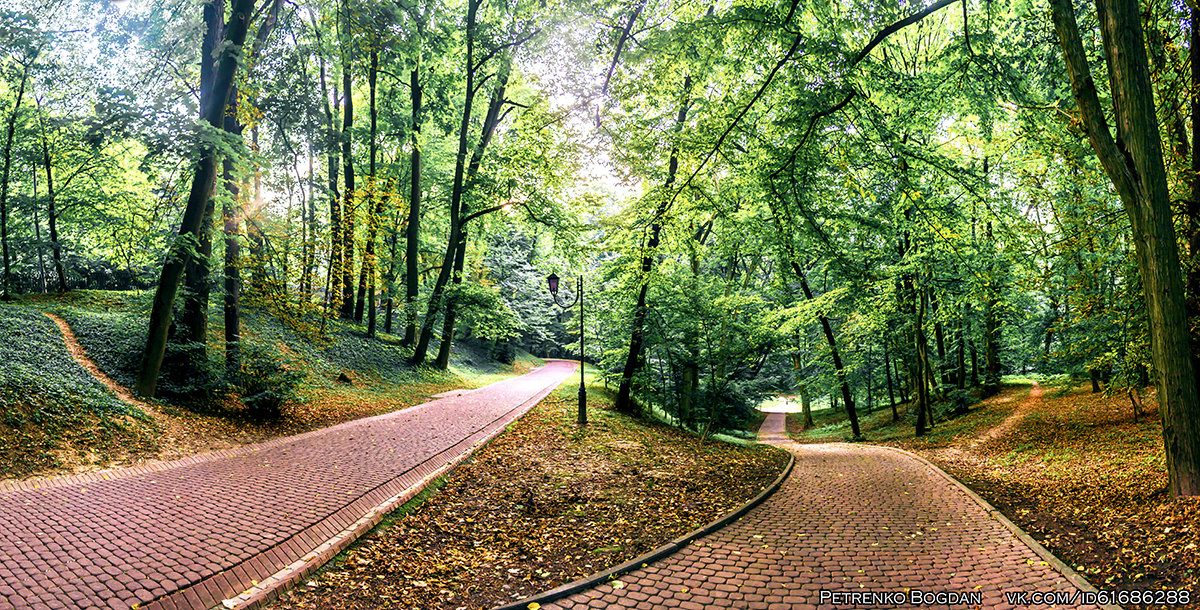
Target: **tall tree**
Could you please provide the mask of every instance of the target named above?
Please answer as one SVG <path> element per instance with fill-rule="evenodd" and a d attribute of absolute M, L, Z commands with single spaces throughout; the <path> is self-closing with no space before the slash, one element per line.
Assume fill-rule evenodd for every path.
<path fill-rule="evenodd" d="M 1139 272 L 1149 315 L 1150 341 L 1162 422 L 1170 491 L 1173 496 L 1200 496 L 1200 395 L 1197 391 L 1197 369 L 1190 334 L 1180 330 L 1189 328 L 1182 275 L 1167 186 L 1161 144 L 1138 3 L 1134 0 L 1095 0 L 1115 113 L 1116 137 L 1112 136 L 1083 47 L 1071 0 L 1051 0 L 1052 17 L 1087 138 L 1118 193 L 1131 224 Z"/>
<path fill-rule="evenodd" d="M 617 410 L 625 412 L 635 411 L 632 396 L 633 378 L 644 363 L 642 350 L 644 345 L 645 321 L 648 311 L 647 296 L 654 259 L 659 243 L 665 215 L 668 211 L 679 166 L 679 136 L 687 119 L 691 99 L 692 79 L 688 74 L 683 80 L 682 99 L 678 111 L 674 128 L 675 138 L 669 156 L 667 176 L 663 188 L 658 194 L 659 201 L 651 221 L 649 237 L 642 256 L 638 295 L 632 315 L 629 346 L 618 389 L 618 394 L 615 406 Z"/>
<path fill-rule="evenodd" d="M 155 393 L 172 317 L 172 310 L 184 270 L 192 257 L 198 244 L 203 216 L 216 179 L 216 168 L 219 154 L 210 134 L 205 134 L 198 145 L 199 155 L 178 236 L 172 243 L 156 290 L 149 321 L 147 339 L 135 389 L 141 396 L 152 397 Z M 210 129 L 223 123 L 223 117 L 238 68 L 240 51 L 245 42 L 255 0 L 234 0 L 219 48 L 221 54 L 214 80 L 213 91 L 202 111 L 201 127 Z"/>

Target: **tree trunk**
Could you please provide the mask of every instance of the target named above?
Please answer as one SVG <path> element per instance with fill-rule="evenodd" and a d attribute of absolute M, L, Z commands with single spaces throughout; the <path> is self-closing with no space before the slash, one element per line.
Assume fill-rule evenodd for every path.
<path fill-rule="evenodd" d="M 840 385 L 842 397 L 851 423 L 853 438 L 862 438 L 855 404 L 848 379 L 848 374 L 844 367 L 831 325 L 827 317 L 822 312 L 818 317 L 825 337 L 830 349 L 836 375 Z M 811 301 L 815 298 L 799 265 L 795 260 L 790 260 L 790 264 L 799 281 L 802 290 L 806 298 Z"/>
<path fill-rule="evenodd" d="M 212 248 L 212 227 L 216 204 L 211 197 L 207 202 L 199 232 L 196 256 L 191 257 L 185 271 L 183 301 L 183 320 L 177 324 L 178 339 L 183 345 L 184 351 L 178 365 L 183 368 L 179 373 L 187 378 L 199 372 L 197 367 L 207 359 L 208 310 L 210 293 L 209 282 Z M 214 53 L 221 34 L 225 5 L 224 0 L 212 0 L 203 5 L 203 16 L 206 28 L 202 43 L 200 62 L 200 76 L 201 108 L 212 97 L 216 69 Z M 233 100 L 237 95 L 231 92 L 230 96 Z"/>
<path fill-rule="evenodd" d="M 15 127 L 26 86 L 29 76 L 30 68 L 27 64 L 24 70 L 15 101 L 7 126 L 3 157 L 4 161 L 3 172 L 0 176 L 0 250 L 2 250 L 3 266 L 2 291 L 1 297 L 6 300 L 11 298 L 11 262 L 8 235 L 8 197 L 10 173 L 12 160 L 12 148 L 15 132 Z"/>
<path fill-rule="evenodd" d="M 233 160 L 227 156 L 223 161 L 223 177 L 228 196 L 223 200 L 222 211 L 224 242 L 224 296 L 223 309 L 226 371 L 232 374 L 240 367 L 240 297 L 242 288 L 240 251 L 241 247 L 240 234 L 241 212 L 238 202 L 240 188 L 235 178 Z M 231 89 L 229 103 L 224 118 L 224 129 L 229 133 L 240 137 L 244 127 L 236 120 L 240 94 L 236 86 Z"/>
<path fill-rule="evenodd" d="M 935 320 L 934 328 L 935 334 L 935 342 L 937 349 L 937 365 L 936 369 L 938 373 L 937 377 L 941 384 L 947 386 L 952 385 L 948 372 L 944 326 L 939 316 L 940 304 L 940 299 L 931 299 L 931 312 Z"/>
<path fill-rule="evenodd" d="M 376 101 L 378 66 L 378 44 L 373 42 L 370 54 L 370 66 L 368 72 L 369 98 L 369 115 L 370 123 L 368 195 L 368 206 L 374 206 L 369 209 L 367 242 L 363 266 L 367 278 L 367 282 L 360 282 L 360 301 L 364 290 L 368 293 L 366 306 L 368 310 L 368 337 L 376 336 L 377 317 L 375 288 L 377 271 L 376 244 L 379 220 L 384 210 L 385 197 L 380 197 L 377 191 L 376 163 L 378 150 L 377 143 L 377 108 Z"/>
<path fill-rule="evenodd" d="M 986 291 L 987 295 L 984 305 L 984 345 L 985 367 L 981 397 L 985 398 L 997 394 L 1000 388 L 999 335 L 1000 331 L 999 322 L 999 288 L 996 284 L 994 277 L 994 270 L 988 274 Z M 989 220 L 987 224 L 987 238 L 988 242 L 993 242 L 992 224 Z"/>
<path fill-rule="evenodd" d="M 1086 134 L 1120 197 L 1131 224 L 1149 318 L 1151 350 L 1156 376 L 1170 491 L 1173 497 L 1200 495 L 1200 396 L 1197 392 L 1196 368 L 1189 333 L 1184 287 L 1176 241 L 1138 3 L 1134 0 L 1098 0 L 1097 9 L 1115 110 L 1117 137 L 1111 135 L 1083 49 L 1071 0 L 1051 0 L 1052 16 Z"/>
<path fill-rule="evenodd" d="M 918 293 L 916 300 L 918 301 L 913 333 L 916 355 L 913 379 L 917 402 L 917 415 L 915 425 L 915 435 L 919 437 L 925 435 L 927 429 L 929 408 L 929 400 L 926 377 L 927 357 L 927 342 L 923 327 L 927 300 L 924 291 L 913 286 L 912 289 Z"/>
<path fill-rule="evenodd" d="M 351 62 L 348 48 L 352 38 L 350 22 L 351 18 L 348 0 L 343 0 L 342 8 L 343 12 L 342 19 L 345 26 L 344 38 L 342 42 L 343 100 L 344 107 L 341 140 L 344 183 L 342 229 L 342 247 L 343 251 L 342 270 L 342 297 L 341 318 L 349 320 L 354 318 L 355 299 L 353 282 L 355 239 L 355 178 L 351 145 L 351 131 L 354 120 L 352 93 Z"/>
<path fill-rule="evenodd" d="M 615 408 L 621 412 L 632 413 L 634 409 L 632 394 L 633 377 L 643 364 L 644 328 L 645 320 L 648 310 L 646 299 L 655 252 L 659 244 L 663 219 L 671 190 L 675 182 L 678 169 L 678 143 L 674 143 L 670 154 L 667 179 L 666 179 L 661 200 L 651 221 L 650 234 L 642 259 L 641 272 L 641 284 L 632 318 L 629 348 L 620 383 Z M 688 74 L 683 83 L 683 99 L 678 112 L 675 128 L 676 137 L 680 133 L 686 120 L 690 102 L 691 78 Z"/>
<path fill-rule="evenodd" d="M 475 75 L 474 50 L 477 12 L 482 0 L 467 0 L 466 51 L 466 83 L 463 114 L 459 134 L 459 140 L 454 179 L 451 192 L 450 213 L 450 231 L 447 250 L 429 300 L 428 306 L 411 362 L 415 365 L 424 363 L 432 336 L 436 316 L 441 312 L 445 287 L 451 276 L 458 245 L 461 240 L 460 207 L 464 186 L 466 159 L 469 146 L 469 130 L 475 92 Z"/>
<path fill-rule="evenodd" d="M 336 91 L 332 103 L 326 76 L 324 54 L 318 53 L 320 57 L 320 79 L 326 123 L 327 171 L 330 211 L 330 252 L 328 273 L 326 285 L 325 303 L 331 316 L 340 311 L 341 275 L 343 263 L 341 199 L 339 187 L 339 160 L 338 133 L 335 128 L 336 122 L 335 112 L 337 103 Z M 314 30 L 319 37 L 320 28 L 314 23 Z"/>
<path fill-rule="evenodd" d="M 423 90 L 420 83 L 419 74 L 420 67 L 418 62 L 410 72 L 410 85 L 412 116 L 412 122 L 410 168 L 410 191 L 408 221 L 406 236 L 405 308 L 404 312 L 406 328 L 402 345 L 411 346 L 416 339 L 417 302 L 419 295 L 419 260 L 421 193 L 421 130 Z"/>
<path fill-rule="evenodd" d="M 502 119 L 501 111 L 506 100 L 506 88 L 511 72 L 511 64 L 506 62 L 496 76 L 497 84 L 491 96 L 483 124 L 480 139 L 476 145 L 467 169 L 465 182 L 462 186 L 463 196 L 470 187 L 478 173 L 486 150 L 497 126 Z M 478 214 L 472 214 L 467 201 L 460 195 L 458 219 L 460 226 L 459 236 L 454 257 L 454 269 L 450 281 L 456 286 L 461 285 L 462 281 L 467 238 L 466 223 Z M 448 367 L 450 352 L 454 334 L 458 304 L 455 299 L 448 299 L 445 304 L 445 312 L 442 338 L 435 364 L 436 368 L 444 370 Z"/>
<path fill-rule="evenodd" d="M 41 123 L 41 118 L 39 114 L 39 121 L 41 130 L 43 150 L 43 162 L 46 175 L 47 191 L 47 220 L 51 245 L 51 250 L 54 267 L 58 280 L 58 291 L 61 293 L 69 291 L 62 258 L 62 250 L 58 239 L 56 201 L 56 193 L 53 180 L 52 161 L 48 139 L 45 129 L 45 125 Z"/>
<path fill-rule="evenodd" d="M 959 390 L 964 390 L 966 386 L 966 370 L 965 347 L 965 321 L 960 319 L 958 324 L 956 342 L 957 340 L 955 382 Z"/>
<path fill-rule="evenodd" d="M 394 315 L 397 271 L 399 231 L 401 226 L 399 217 L 401 200 L 393 178 L 389 183 L 389 191 L 394 198 L 393 207 L 394 213 L 392 225 L 389 235 L 390 256 L 388 273 L 385 282 L 385 288 L 387 293 L 384 328 L 385 332 L 389 334 L 393 334 L 393 319 Z"/>
<path fill-rule="evenodd" d="M 443 324 L 442 336 L 435 362 L 435 368 L 445 371 L 448 367 L 455 328 L 457 307 L 453 298 L 447 301 Z M 468 235 L 465 229 L 460 229 L 459 238 L 459 246 L 455 249 L 453 271 L 453 285 L 461 285 L 465 256 L 465 245 Z"/>
<path fill-rule="evenodd" d="M 884 358 L 884 365 L 889 397 L 889 405 L 892 411 L 893 418 L 892 421 L 895 422 L 899 421 L 899 417 L 893 384 L 892 367 L 892 360 L 886 348 L 885 347 Z"/>
<path fill-rule="evenodd" d="M 33 190 L 31 204 L 33 215 L 33 223 L 35 230 L 35 248 L 37 252 L 39 269 L 40 285 L 40 291 L 43 295 L 47 292 L 46 271 L 44 260 L 44 251 L 41 232 L 39 212 L 37 204 L 37 175 L 38 169 L 36 163 L 33 164 L 31 173 Z"/>
<path fill-rule="evenodd" d="M 234 169 L 232 160 L 226 156 L 223 162 L 224 179 L 228 193 L 222 212 L 224 224 L 225 247 L 224 254 L 224 324 L 225 358 L 227 371 L 232 372 L 238 369 L 240 362 L 240 297 L 242 286 L 240 271 L 240 209 L 237 203 L 239 187 L 234 177 Z M 227 114 L 226 126 L 228 129 L 230 120 Z"/>
<path fill-rule="evenodd" d="M 811 411 L 810 397 L 808 391 L 807 384 L 802 383 L 798 385 L 798 391 L 801 401 L 803 424 L 803 429 L 808 429 L 815 426 Z"/>
<path fill-rule="evenodd" d="M 135 389 L 141 396 L 152 397 L 155 392 L 171 320 L 172 309 L 184 270 L 191 257 L 192 244 L 197 243 L 204 212 L 216 178 L 217 151 L 213 144 L 201 141 L 200 153 L 178 236 L 171 246 L 154 299 L 149 321 L 147 340 Z M 222 123 L 224 113 L 237 70 L 239 52 L 244 43 L 255 0 L 234 0 L 231 14 L 223 36 L 222 53 L 209 103 L 204 109 L 202 119 L 215 126 Z"/>

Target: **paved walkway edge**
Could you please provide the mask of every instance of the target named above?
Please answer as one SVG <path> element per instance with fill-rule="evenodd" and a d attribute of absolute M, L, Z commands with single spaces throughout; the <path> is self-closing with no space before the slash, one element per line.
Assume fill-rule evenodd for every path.
<path fill-rule="evenodd" d="M 983 508 L 986 513 L 1008 529 L 1040 557 L 1057 570 L 1070 582 L 1082 591 L 1094 592 L 1098 590 L 1081 575 L 1057 557 L 975 492 L 958 480 L 924 457 L 899 448 L 876 445 L 869 445 L 902 454 L 924 464 L 960 490 Z M 1106 610 L 1122 610 L 1119 605 L 1108 604 L 1097 606 Z"/>
<path fill-rule="evenodd" d="M 198 610 L 210 608 L 248 610 L 262 607 L 276 600 L 280 595 L 320 568 L 381 522 L 388 514 L 422 491 L 430 482 L 452 470 L 479 448 L 489 442 L 561 385 L 560 383 L 549 386 L 470 436 L 437 454 L 405 473 L 375 488 L 314 525 L 263 553 L 192 585 L 135 608 L 146 610 Z M 424 407 L 424 403 L 408 409 Z"/>
<path fill-rule="evenodd" d="M 526 609 L 532 604 L 546 604 L 608 581 L 670 555 L 685 547 L 696 539 L 716 531 L 742 516 L 769 497 L 779 488 L 790 473 L 795 463 L 795 458 L 789 453 L 789 461 L 778 477 L 760 493 L 733 511 L 704 526 L 690 532 L 640 556 L 612 568 L 508 604 L 493 608 L 493 610 L 519 610 Z"/>

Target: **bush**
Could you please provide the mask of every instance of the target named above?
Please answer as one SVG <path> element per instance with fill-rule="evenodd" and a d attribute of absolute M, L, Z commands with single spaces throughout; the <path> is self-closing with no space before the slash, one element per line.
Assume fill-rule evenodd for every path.
<path fill-rule="evenodd" d="M 264 419 L 272 419 L 280 416 L 283 405 L 299 401 L 297 390 L 304 377 L 300 363 L 293 357 L 274 346 L 258 343 L 248 343 L 243 341 L 240 347 L 240 359 L 237 383 L 241 392 L 243 402 L 251 416 Z"/>

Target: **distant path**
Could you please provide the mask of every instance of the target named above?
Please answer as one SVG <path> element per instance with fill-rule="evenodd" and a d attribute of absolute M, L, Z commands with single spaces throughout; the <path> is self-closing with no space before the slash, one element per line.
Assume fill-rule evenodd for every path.
<path fill-rule="evenodd" d="M 989 429 L 969 443 L 966 448 L 966 453 L 971 453 L 980 446 L 1005 434 L 1023 419 L 1032 409 L 1035 403 L 1040 401 L 1044 393 L 1044 388 L 1035 381 L 1026 399 L 1020 401 L 1016 408 L 999 424 Z"/>
<path fill-rule="evenodd" d="M 694 542 L 673 555 L 619 578 L 621 585 L 605 584 L 542 607 L 549 608 L 785 608 L 789 609 L 832 608 L 831 598 L 822 603 L 821 591 L 899 593 L 902 600 L 908 591 L 982 594 L 982 602 L 956 607 L 1011 608 L 1003 593 L 1029 591 L 1074 593 L 1088 584 L 1056 560 L 1035 550 L 1037 543 L 1016 533 L 988 511 L 964 488 L 926 462 L 898 450 L 857 444 L 798 445 L 786 439 L 783 414 L 770 414 L 760 429 L 760 440 L 786 448 L 797 458 L 793 471 L 774 495 L 732 524 Z M 855 608 L 916 607 L 909 603 L 879 603 L 837 606 Z M 1040 608 L 1066 607 L 1070 605 L 1045 605 Z"/>
<path fill-rule="evenodd" d="M 87 355 L 86 351 L 78 341 L 69 324 L 58 315 L 48 312 L 42 312 L 59 327 L 68 351 L 75 361 L 105 386 L 115 393 L 119 400 L 142 411 L 153 418 L 159 429 L 160 437 L 160 444 L 169 447 L 175 444 L 178 439 L 185 437 L 191 432 L 184 428 L 184 424 L 165 415 L 157 405 L 138 398 L 127 388 L 118 383 L 102 371 Z"/>
<path fill-rule="evenodd" d="M 58 326 L 63 336 L 68 352 L 81 366 L 117 395 L 119 399 L 127 404 L 149 411 L 156 411 L 153 406 L 137 398 L 126 388 L 107 375 L 87 356 L 86 351 L 78 341 L 68 323 L 58 315 L 48 312 L 42 312 Z"/>
<path fill-rule="evenodd" d="M 240 609 L 269 598 L 274 592 L 265 586 L 297 581 L 383 518 L 383 507 L 396 506 L 540 401 L 575 371 L 574 362 L 554 361 L 535 371 L 467 394 L 295 436 L 169 462 L 83 475 L 0 484 L 0 608 L 209 608 L 248 590 L 237 602 Z"/>

